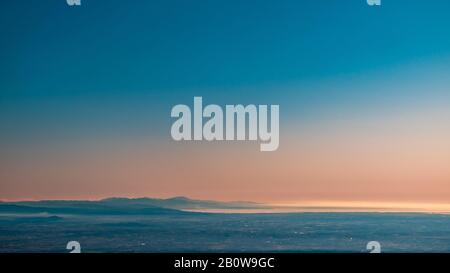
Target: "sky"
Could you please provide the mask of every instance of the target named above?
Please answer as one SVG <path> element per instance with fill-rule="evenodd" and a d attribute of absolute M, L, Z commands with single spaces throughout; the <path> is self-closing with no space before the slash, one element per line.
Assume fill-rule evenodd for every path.
<path fill-rule="evenodd" d="M 381 7 L 369 7 L 364 0 L 298 0 L 138 1 L 102 1 L 82 0 L 82 6 L 70 7 L 62 0 L 36 1 L 15 0 L 2 3 L 0 18 L 0 200 L 51 199 L 96 199 L 113 196 L 154 197 L 188 196 L 193 198 L 223 200 L 241 200 L 282 203 L 295 202 L 369 202 L 450 204 L 450 59 L 450 2 L 445 0 L 382 1 Z M 261 153 L 256 142 L 175 142 L 170 137 L 171 107 L 177 104 L 192 105 L 194 96 L 202 96 L 205 104 L 280 104 L 280 148 L 275 152 Z"/>

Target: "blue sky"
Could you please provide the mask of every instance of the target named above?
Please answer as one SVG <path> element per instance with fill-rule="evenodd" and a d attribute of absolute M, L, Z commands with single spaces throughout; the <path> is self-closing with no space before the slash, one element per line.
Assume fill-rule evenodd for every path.
<path fill-rule="evenodd" d="M 0 13 L 0 199 L 56 199 L 60 198 L 91 199 L 113 196 L 146 196 L 163 197 L 186 195 L 195 198 L 225 200 L 284 201 L 314 200 L 417 202 L 448 203 L 450 193 L 448 172 L 450 127 L 450 0 L 382 1 L 382 7 L 369 7 L 364 0 L 288 0 L 284 1 L 244 0 L 174 0 L 154 1 L 82 0 L 82 7 L 70 7 L 62 0 L 33 1 L 3 0 Z M 280 148 L 274 153 L 261 153 L 255 143 L 175 143 L 170 136 L 170 109 L 177 104 L 192 104 L 193 96 L 203 96 L 204 104 L 280 104 Z"/>
<path fill-rule="evenodd" d="M 393 89 L 380 87 L 374 90 L 373 84 L 377 76 L 382 79 L 425 64 L 427 74 L 445 74 L 450 54 L 450 3 L 444 0 L 424 1 L 383 1 L 382 7 L 369 7 L 363 0 L 253 1 L 246 0 L 208 1 L 95 1 L 83 0 L 81 7 L 68 7 L 64 0 L 36 1 L 19 0 L 3 2 L 1 11 L 0 82 L 1 126 L 14 137 L 38 134 L 38 127 L 79 134 L 92 130 L 87 124 L 107 133 L 116 130 L 138 133 L 148 130 L 147 124 L 153 124 L 152 131 L 166 133 L 170 108 L 174 104 L 191 102 L 193 95 L 202 95 L 207 103 L 252 103 L 281 104 L 284 113 L 297 113 L 298 109 L 313 109 L 320 114 L 336 107 L 359 104 L 355 114 L 368 104 L 379 103 L 379 107 L 393 99 L 401 100 L 415 94 L 405 88 Z M 308 114 L 306 110 L 289 119 L 299 119 Z M 433 98 L 435 90 L 428 90 L 426 96 Z M 336 82 L 345 84 L 340 88 L 335 88 Z M 408 81 L 408 75 L 398 81 Z"/>

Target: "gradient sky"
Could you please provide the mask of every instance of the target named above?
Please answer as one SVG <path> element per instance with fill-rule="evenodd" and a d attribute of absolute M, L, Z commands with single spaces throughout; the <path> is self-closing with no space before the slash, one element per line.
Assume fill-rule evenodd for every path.
<path fill-rule="evenodd" d="M 277 1 L 223 0 L 105 1 L 83 0 L 81 7 L 68 7 L 64 0 L 35 1 L 13 0 L 2 3 L 0 18 L 0 200 L 40 199 L 94 199 L 112 196 L 140 196 L 163 197 L 181 195 L 205 199 L 277 202 L 328 201 L 450 203 L 450 16 L 450 2 L 446 0 L 382 1 L 382 7 L 370 7 L 362 0 L 295 0 Z M 258 143 L 246 142 L 224 143 L 176 143 L 170 138 L 170 108 L 179 103 L 192 105 L 193 96 L 203 96 L 204 104 L 280 104 L 280 149 L 271 153 L 260 153 Z"/>

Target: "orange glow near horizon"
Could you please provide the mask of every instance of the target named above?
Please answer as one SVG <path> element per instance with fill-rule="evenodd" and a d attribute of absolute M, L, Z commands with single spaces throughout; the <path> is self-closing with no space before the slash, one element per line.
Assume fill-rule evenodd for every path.
<path fill-rule="evenodd" d="M 140 140 L 113 142 L 102 140 L 79 144 L 77 148 L 51 149 L 11 151 L 0 158 L 0 200 L 74 199 L 94 200 L 109 197 L 148 197 L 167 198 L 175 196 L 185 196 L 195 199 L 227 201 L 237 200 L 276 204 L 294 203 L 313 206 L 387 208 L 409 211 L 450 211 L 450 124 L 446 123 L 448 115 L 440 113 L 421 115 L 422 120 L 408 113 L 391 118 L 351 120 L 332 120 L 327 123 L 309 125 L 303 124 L 301 129 L 281 132 L 280 149 L 276 152 L 264 153 L 256 149 L 259 143 L 176 142 L 168 140 Z"/>
<path fill-rule="evenodd" d="M 308 202 L 293 202 L 270 204 L 277 208 L 282 208 L 289 209 L 292 211 L 298 210 L 299 211 L 332 211 L 355 212 L 410 212 L 433 213 L 450 213 L 450 203 L 440 203 L 442 204 L 432 203 L 406 202 L 377 202 L 355 201 L 310 201 Z"/>

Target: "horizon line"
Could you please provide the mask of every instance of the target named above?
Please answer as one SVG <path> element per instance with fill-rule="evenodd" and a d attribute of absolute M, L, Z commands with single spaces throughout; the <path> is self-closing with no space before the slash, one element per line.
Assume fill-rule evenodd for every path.
<path fill-rule="evenodd" d="M 321 200 L 273 202 L 237 201 L 221 201 L 209 199 L 198 199 L 186 196 L 178 195 L 170 197 L 151 197 L 147 196 L 133 197 L 115 196 L 99 198 L 86 198 L 82 199 L 78 198 L 37 199 L 0 199 L 0 202 L 5 203 L 37 202 L 50 201 L 80 201 L 97 202 L 113 198 L 134 200 L 137 199 L 149 199 L 168 200 L 177 198 L 182 199 L 182 198 L 193 201 L 227 203 L 249 203 L 261 206 L 267 206 L 263 208 L 249 208 L 248 210 L 255 210 L 262 211 L 265 209 L 269 211 L 302 212 L 308 211 L 327 212 L 390 212 L 433 213 L 450 213 L 450 203 L 421 202 L 401 201 L 333 201 Z M 247 209 L 243 208 L 241 209 L 233 209 L 233 211 L 243 211 Z M 205 211 L 214 211 L 214 209 L 206 209 Z"/>

